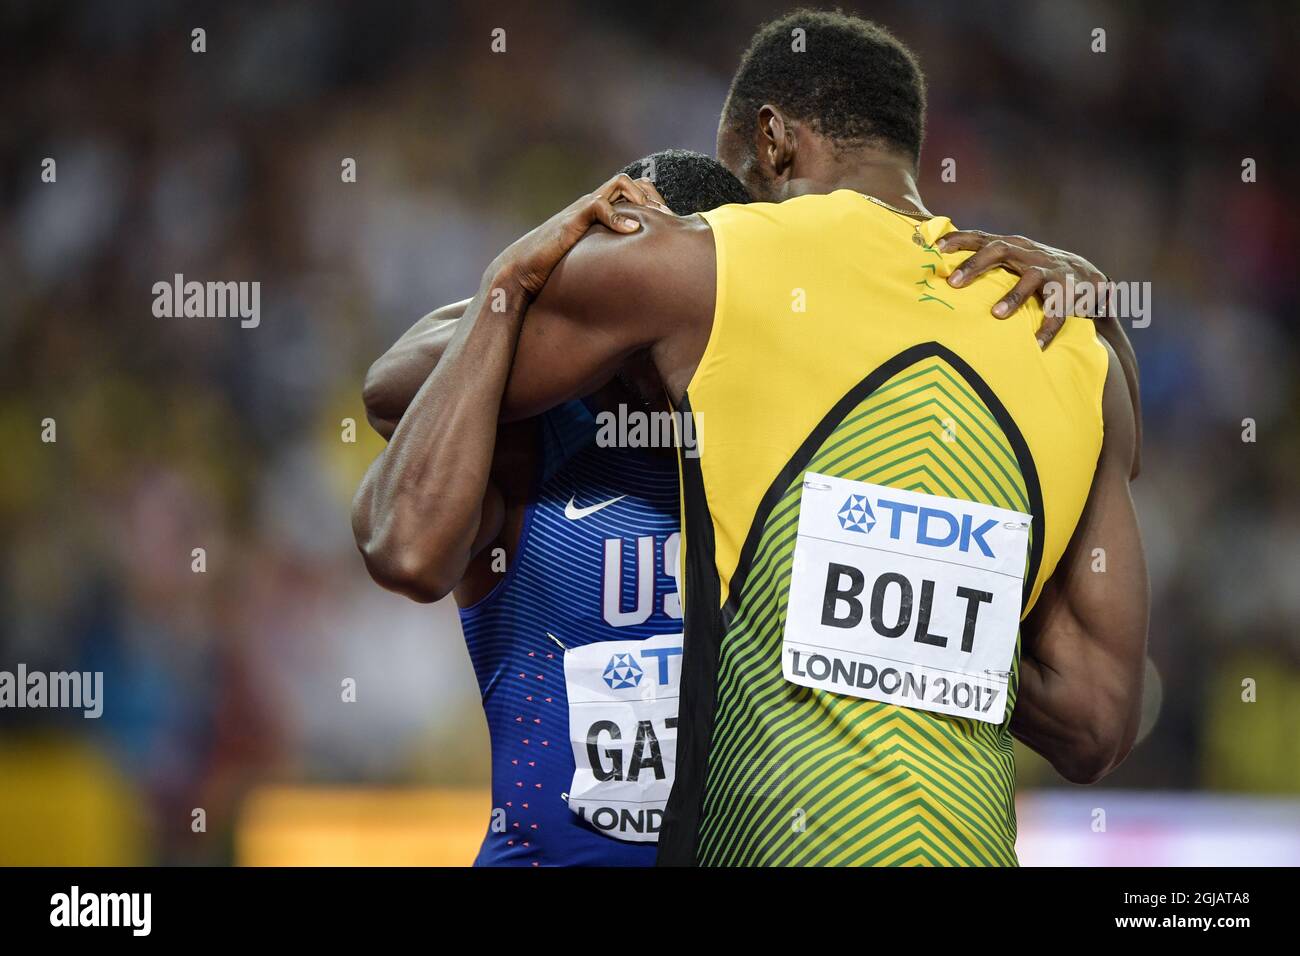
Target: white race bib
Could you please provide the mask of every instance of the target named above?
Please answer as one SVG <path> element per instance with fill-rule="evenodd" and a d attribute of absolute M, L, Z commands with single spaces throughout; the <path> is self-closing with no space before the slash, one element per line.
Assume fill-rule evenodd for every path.
<path fill-rule="evenodd" d="M 782 652 L 783 676 L 793 683 L 861 698 L 994 723 L 1004 720 L 1008 685 L 1017 638 L 1032 516 L 1001 508 L 807 472 L 804 480 Z"/>
<path fill-rule="evenodd" d="M 569 808 L 605 835 L 632 842 L 656 842 L 674 775 L 682 637 L 679 633 L 640 640 L 602 641 L 566 650 L 564 662 L 569 708 L 569 731 L 576 767 L 568 798 Z"/>

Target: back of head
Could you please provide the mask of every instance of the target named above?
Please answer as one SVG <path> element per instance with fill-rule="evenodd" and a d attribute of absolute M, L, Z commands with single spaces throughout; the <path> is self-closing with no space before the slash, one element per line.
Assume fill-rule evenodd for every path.
<path fill-rule="evenodd" d="M 850 147 L 868 146 L 898 152 L 918 161 L 924 134 L 925 79 L 913 52 L 884 28 L 870 21 L 844 13 L 800 9 L 758 28 L 733 78 L 722 118 L 723 126 L 744 134 L 763 105 L 769 104 L 810 125 L 835 142 Z"/>
<path fill-rule="evenodd" d="M 751 198 L 740 180 L 720 162 L 704 154 L 682 149 L 668 149 L 654 153 L 623 168 L 622 172 L 634 178 L 650 178 L 672 211 L 681 216 L 707 211 L 730 203 L 749 203 Z"/>

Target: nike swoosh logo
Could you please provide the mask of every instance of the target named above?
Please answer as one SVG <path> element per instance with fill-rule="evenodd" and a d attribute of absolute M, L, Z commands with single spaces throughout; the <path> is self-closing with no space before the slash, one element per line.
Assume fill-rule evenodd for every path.
<path fill-rule="evenodd" d="M 572 496 L 566 505 L 564 511 L 565 517 L 570 520 L 578 520 L 595 513 L 623 499 L 626 495 L 621 495 L 612 499 L 582 508 L 576 507 L 574 495 Z"/>

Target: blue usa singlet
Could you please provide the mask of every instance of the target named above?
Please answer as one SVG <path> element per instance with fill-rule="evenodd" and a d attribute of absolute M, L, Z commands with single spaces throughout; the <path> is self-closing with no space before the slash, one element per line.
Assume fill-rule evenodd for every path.
<path fill-rule="evenodd" d="M 476 865 L 653 866 L 658 830 L 672 779 L 676 745 L 677 689 L 681 657 L 681 606 L 674 576 L 680 544 L 677 467 L 672 455 L 650 449 L 613 447 L 598 439 L 598 421 L 583 402 L 572 402 L 542 417 L 542 465 L 512 562 L 493 591 L 459 613 L 480 689 L 491 739 L 493 810 Z"/>

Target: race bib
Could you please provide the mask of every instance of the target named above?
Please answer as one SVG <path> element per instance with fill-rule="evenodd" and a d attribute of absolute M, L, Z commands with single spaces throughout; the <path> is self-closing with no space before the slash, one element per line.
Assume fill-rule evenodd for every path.
<path fill-rule="evenodd" d="M 995 723 L 1004 720 L 1009 678 L 1016 646 L 1032 516 L 988 505 L 936 496 L 808 472 L 805 476 L 782 649 L 783 676 L 793 683 L 875 701 Z"/>
<path fill-rule="evenodd" d="M 656 842 L 674 775 L 682 637 L 679 633 L 640 640 L 602 641 L 565 651 L 564 664 L 569 706 L 569 730 L 576 768 L 568 796 L 569 808 L 605 835 L 632 842 Z"/>

